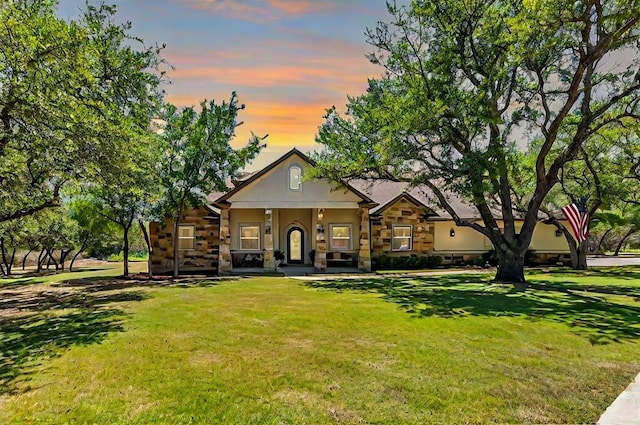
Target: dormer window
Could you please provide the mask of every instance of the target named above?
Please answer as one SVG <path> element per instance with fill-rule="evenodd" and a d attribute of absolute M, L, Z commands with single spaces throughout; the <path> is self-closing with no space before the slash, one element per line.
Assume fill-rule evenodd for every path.
<path fill-rule="evenodd" d="M 302 178 L 302 171 L 300 167 L 294 165 L 289 168 L 289 189 L 291 190 L 300 191 L 302 187 L 301 176 Z"/>

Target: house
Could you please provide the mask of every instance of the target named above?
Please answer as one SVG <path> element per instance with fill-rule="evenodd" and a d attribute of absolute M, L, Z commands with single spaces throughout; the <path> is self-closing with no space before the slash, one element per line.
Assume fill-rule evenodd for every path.
<path fill-rule="evenodd" d="M 371 271 L 372 259 L 382 256 L 439 255 L 447 262 L 465 261 L 491 250 L 492 244 L 487 238 L 469 227 L 457 227 L 449 214 L 433 206 L 428 193 L 415 188 L 408 191 L 405 184 L 392 182 L 374 183 L 362 181 L 337 189 L 330 182 L 322 180 L 303 181 L 304 175 L 314 163 L 297 149 L 293 149 L 263 169 L 235 182 L 233 189 L 226 193 L 210 194 L 207 205 L 187 211 L 179 226 L 178 242 L 181 271 L 215 271 L 225 275 L 240 267 L 261 267 L 269 271 L 276 269 L 276 257 L 287 264 L 309 265 L 320 271 L 335 266 L 348 266 Z M 153 250 L 151 259 L 153 273 L 171 271 L 173 264 L 173 221 L 169 218 L 163 223 L 151 223 L 150 234 Z M 539 256 L 556 257 L 569 252 L 566 240 L 553 226 L 540 223 L 535 230 L 531 246 Z M 466 219 L 479 221 L 473 207 L 454 200 L 457 211 Z"/>

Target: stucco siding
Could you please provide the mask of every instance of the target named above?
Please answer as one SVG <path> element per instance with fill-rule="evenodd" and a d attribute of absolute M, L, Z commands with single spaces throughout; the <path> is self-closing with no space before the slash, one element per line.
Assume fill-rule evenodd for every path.
<path fill-rule="evenodd" d="M 453 221 L 435 221 L 435 251 L 452 252 L 471 253 L 488 251 L 492 249 L 492 245 L 489 239 L 478 232 L 468 227 L 457 227 Z M 556 228 L 552 225 L 541 223 L 537 223 L 529 249 L 534 250 L 540 253 L 567 253 L 569 250 L 566 240 L 564 236 L 557 237 L 555 234 Z M 521 229 L 522 223 L 516 221 L 516 232 Z M 451 238 L 450 233 L 453 228 L 455 232 L 455 236 Z M 566 227 L 569 223 L 563 222 Z"/>
<path fill-rule="evenodd" d="M 330 183 L 320 180 L 305 181 L 299 191 L 289 189 L 289 168 L 294 165 L 299 166 L 303 171 L 303 175 L 310 166 L 300 157 L 294 155 L 284 161 L 272 170 L 252 182 L 232 196 L 228 200 L 232 205 L 232 209 L 275 208 L 357 208 L 361 199 L 354 193 L 345 189 L 334 190 Z"/>
<path fill-rule="evenodd" d="M 555 226 L 543 223 L 539 223 L 535 228 L 532 240 L 530 245 L 530 249 L 543 253 L 545 252 L 550 253 L 566 253 L 570 251 L 564 234 L 556 236 L 556 230 Z M 562 223 L 570 229 L 568 222 L 564 222 Z"/>
<path fill-rule="evenodd" d="M 491 245 L 487 238 L 478 232 L 469 227 L 457 227 L 453 221 L 434 221 L 434 251 L 470 253 L 478 253 L 487 251 L 491 249 Z M 450 236 L 451 229 L 455 230 L 455 236 Z"/>
<path fill-rule="evenodd" d="M 254 224 L 260 226 L 260 250 L 264 249 L 265 214 L 264 209 L 242 209 L 240 210 L 234 209 L 229 210 L 230 218 L 230 228 L 231 250 L 240 250 L 240 224 L 247 224 L 249 225 Z"/>
<path fill-rule="evenodd" d="M 279 225 L 278 238 L 279 243 L 274 245 L 276 250 L 279 250 L 286 254 L 287 246 L 287 232 L 293 227 L 300 227 L 304 232 L 304 262 L 307 264 L 311 262 L 308 255 L 311 249 L 312 244 L 311 243 L 312 239 L 315 235 L 314 229 L 312 227 L 312 209 L 278 209 L 278 221 Z"/>
<path fill-rule="evenodd" d="M 351 251 L 357 251 L 359 246 L 359 240 L 360 218 L 358 209 L 353 210 L 337 209 L 325 209 L 324 212 L 325 234 L 327 245 L 327 250 L 332 252 L 331 239 L 331 225 L 342 224 L 347 224 L 351 225 Z"/>

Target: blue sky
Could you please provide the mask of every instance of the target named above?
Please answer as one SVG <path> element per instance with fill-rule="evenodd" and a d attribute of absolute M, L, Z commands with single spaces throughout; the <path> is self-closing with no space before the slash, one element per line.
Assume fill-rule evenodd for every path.
<path fill-rule="evenodd" d="M 381 69 L 369 63 L 364 54 L 373 50 L 365 42 L 364 32 L 367 27 L 374 27 L 377 21 L 387 19 L 385 0 L 111 0 L 119 6 L 118 19 L 133 22 L 133 34 L 141 37 L 148 44 L 167 44 L 162 56 L 175 68 L 167 73 L 172 84 L 165 86 L 167 101 L 180 106 L 197 105 L 203 98 L 221 100 L 236 91 L 246 107 L 239 118 L 245 123 L 239 129 L 233 146 L 245 145 L 251 131 L 261 135 L 268 133 L 267 147 L 250 169 L 260 168 L 294 146 L 306 152 L 315 147 L 314 137 L 325 109 L 333 105 L 343 107 L 348 94 L 357 95 L 366 88 L 367 78 L 379 76 Z M 60 0 L 60 15 L 66 17 L 76 16 L 85 1 L 73 0 Z"/>

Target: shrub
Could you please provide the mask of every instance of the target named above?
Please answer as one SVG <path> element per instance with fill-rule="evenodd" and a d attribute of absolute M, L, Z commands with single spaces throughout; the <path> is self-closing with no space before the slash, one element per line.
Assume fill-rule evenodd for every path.
<path fill-rule="evenodd" d="M 375 270 L 413 270 L 427 268 L 433 268 L 441 265 L 443 259 L 439 256 L 418 256 L 413 254 L 409 256 L 391 257 L 384 255 L 373 259 L 372 266 Z"/>
<path fill-rule="evenodd" d="M 380 269 L 390 269 L 391 267 L 391 258 L 385 255 L 381 255 L 383 256 L 378 257 L 376 262 L 377 264 L 377 268 Z"/>
<path fill-rule="evenodd" d="M 129 254 L 129 261 L 148 261 L 148 255 L 146 251 L 130 251 Z M 107 261 L 112 262 L 122 262 L 124 259 L 124 254 L 122 250 L 117 254 L 112 254 L 108 256 Z"/>

